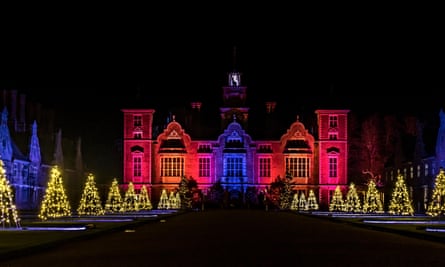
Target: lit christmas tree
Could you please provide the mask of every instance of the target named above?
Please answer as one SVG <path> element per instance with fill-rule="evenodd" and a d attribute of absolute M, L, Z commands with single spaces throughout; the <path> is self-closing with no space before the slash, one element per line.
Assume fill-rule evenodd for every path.
<path fill-rule="evenodd" d="M 158 209 L 170 209 L 170 204 L 166 189 L 162 189 L 161 196 L 158 205 Z"/>
<path fill-rule="evenodd" d="M 98 189 L 96 185 L 95 179 L 93 174 L 89 174 L 84 188 L 83 194 L 82 194 L 79 206 L 77 210 L 78 215 L 103 215 L 105 212 L 103 208 L 101 200 Z"/>
<path fill-rule="evenodd" d="M 125 212 L 132 211 L 138 211 L 139 209 L 139 203 L 136 192 L 135 193 L 134 184 L 131 182 L 129 182 L 127 190 L 125 193 L 123 204 Z"/>
<path fill-rule="evenodd" d="M 38 217 L 43 220 L 47 220 L 49 218 L 56 218 L 66 216 L 71 216 L 71 207 L 64 189 L 62 177 L 60 172 L 57 166 L 55 166 L 51 169 L 49 181 L 47 186 Z"/>
<path fill-rule="evenodd" d="M 20 226 L 20 220 L 14 201 L 13 192 L 8 180 L 6 176 L 6 171 L 4 167 L 4 164 L 2 160 L 0 160 L 0 207 L 2 227 L 10 227 L 14 224 L 18 229 Z"/>
<path fill-rule="evenodd" d="M 376 187 L 374 180 L 370 180 L 368 184 L 368 188 L 366 194 L 365 200 L 363 206 L 363 212 L 368 213 L 378 213 L 383 212 L 383 206 L 380 197 L 380 195 Z"/>
<path fill-rule="evenodd" d="M 177 193 L 176 191 L 175 198 L 176 196 L 177 209 L 181 209 L 182 205 L 181 203 L 181 199 L 179 191 Z"/>
<path fill-rule="evenodd" d="M 440 168 L 439 174 L 436 176 L 435 183 L 432 196 L 426 212 L 426 214 L 432 216 L 436 216 L 443 215 L 445 212 L 445 172 L 443 168 Z"/>
<path fill-rule="evenodd" d="M 178 205 L 176 197 L 176 194 L 172 191 L 171 190 L 169 197 L 169 205 L 171 209 L 176 209 L 178 208 L 177 204 Z"/>
<path fill-rule="evenodd" d="M 298 209 L 301 211 L 306 211 L 308 209 L 307 202 L 304 192 L 301 192 L 298 203 Z"/>
<path fill-rule="evenodd" d="M 294 192 L 293 194 L 291 183 L 292 178 L 291 173 L 287 172 L 285 177 L 282 181 L 282 185 L 280 189 L 280 209 L 281 209 L 285 210 L 290 208 L 293 196 Z"/>
<path fill-rule="evenodd" d="M 116 178 L 114 178 L 110 187 L 108 195 L 105 206 L 105 212 L 108 213 L 121 212 L 125 211 L 123 206 L 123 202 L 122 197 L 120 191 L 118 182 Z"/>
<path fill-rule="evenodd" d="M 335 190 L 329 206 L 329 211 L 334 212 L 340 211 L 344 211 L 345 209 L 345 208 L 342 191 L 341 192 L 340 186 L 337 186 Z"/>
<path fill-rule="evenodd" d="M 143 186 L 141 187 L 138 200 L 139 200 L 139 206 L 141 210 L 150 210 L 152 209 L 152 205 L 148 194 L 148 191 L 145 185 L 141 185 Z"/>
<path fill-rule="evenodd" d="M 398 174 L 397 181 L 396 180 L 395 186 L 390 203 L 388 212 L 391 214 L 400 215 L 413 215 L 414 211 L 411 200 L 410 200 L 406 185 L 405 180 L 402 174 Z"/>
<path fill-rule="evenodd" d="M 362 207 L 360 199 L 357 193 L 357 191 L 355 187 L 355 184 L 351 182 L 346 196 L 345 205 L 345 211 L 348 212 L 352 212 L 357 213 L 362 212 Z"/>
<path fill-rule="evenodd" d="M 309 195 L 307 200 L 307 204 L 308 210 L 318 210 L 319 208 L 319 206 L 317 202 L 317 199 L 313 190 L 312 189 L 309 191 Z"/>
<path fill-rule="evenodd" d="M 298 210 L 299 206 L 298 207 L 299 202 L 298 197 L 298 193 L 294 193 L 293 198 L 292 200 L 290 209 L 292 210 L 296 210 L 294 211 Z"/>

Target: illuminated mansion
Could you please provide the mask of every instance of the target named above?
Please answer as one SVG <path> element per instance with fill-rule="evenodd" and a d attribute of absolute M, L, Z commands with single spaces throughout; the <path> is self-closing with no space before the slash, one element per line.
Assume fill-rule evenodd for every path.
<path fill-rule="evenodd" d="M 232 198 L 237 198 L 253 187 L 258 192 L 267 190 L 272 182 L 278 178 L 291 174 L 294 192 L 309 194 L 310 189 L 316 193 L 321 208 L 326 207 L 336 187 L 340 186 L 343 190 L 347 188 L 348 130 L 348 110 L 338 109 L 317 109 L 313 114 L 316 119 L 315 125 L 310 125 L 313 132 L 297 117 L 288 127 L 275 138 L 267 129 L 277 129 L 272 125 L 277 122 L 275 115 L 276 102 L 265 102 L 264 118 L 260 122 L 265 125 L 255 128 L 250 128 L 250 109 L 247 105 L 247 87 L 242 84 L 241 74 L 235 71 L 228 74 L 228 84 L 222 88 L 222 104 L 219 109 L 220 125 L 219 133 L 211 137 L 200 134 L 198 128 L 204 125 L 200 120 L 202 102 L 193 102 L 188 116 L 181 120 L 174 116 L 162 129 L 155 132 L 155 122 L 156 110 L 146 108 L 122 109 L 124 122 L 123 141 L 123 188 L 131 181 L 137 190 L 144 184 L 150 189 L 152 199 L 157 203 L 162 189 L 172 190 L 177 189 L 182 177 L 190 177 L 196 180 L 200 189 L 205 193 L 214 183 L 220 183 Z M 253 138 L 248 129 L 255 129 L 255 133 L 261 129 L 263 134 L 262 138 Z"/>

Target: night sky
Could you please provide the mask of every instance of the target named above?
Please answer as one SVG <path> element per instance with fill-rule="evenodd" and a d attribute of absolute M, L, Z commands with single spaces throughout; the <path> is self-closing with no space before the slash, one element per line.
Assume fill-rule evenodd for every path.
<path fill-rule="evenodd" d="M 83 11 L 79 13 L 36 14 L 20 13 L 5 24 L 0 55 L 0 89 L 17 89 L 30 97 L 67 115 L 64 123 L 79 131 L 78 124 L 93 126 L 97 132 L 107 129 L 110 140 L 121 136 L 121 108 L 131 108 L 136 98 L 145 100 L 149 109 L 198 99 L 210 103 L 218 103 L 221 99 L 221 87 L 227 84 L 227 73 L 235 69 L 242 73 L 242 83 L 248 87 L 248 97 L 254 100 L 276 100 L 289 106 L 303 105 L 322 108 L 335 100 L 337 106 L 355 110 L 374 110 L 418 112 L 424 110 L 435 112 L 445 105 L 445 100 L 442 96 L 445 89 L 445 51 L 440 19 L 432 14 L 424 19 L 409 13 L 396 14 L 383 11 L 351 14 L 333 12 L 327 7 L 324 11 L 299 9 L 289 14 L 266 7 L 260 13 L 237 7 L 235 12 L 221 14 L 211 8 L 197 17 L 195 13 L 179 13 L 169 9 L 118 13 L 119 7 L 113 7 L 113 12 Z"/>

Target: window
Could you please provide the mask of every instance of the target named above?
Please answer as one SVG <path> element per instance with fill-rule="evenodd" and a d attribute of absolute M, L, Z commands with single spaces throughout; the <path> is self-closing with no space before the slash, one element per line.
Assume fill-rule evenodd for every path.
<path fill-rule="evenodd" d="M 242 171 L 243 163 L 243 159 L 240 157 L 228 157 L 226 160 L 226 176 L 231 177 L 240 177 L 243 175 Z"/>
<path fill-rule="evenodd" d="M 338 138 L 338 133 L 336 132 L 330 132 L 328 135 L 330 140 L 337 140 Z"/>
<path fill-rule="evenodd" d="M 180 157 L 163 157 L 165 158 L 161 158 L 161 176 L 174 177 L 180 177 L 184 176 L 184 158 Z"/>
<path fill-rule="evenodd" d="M 262 177 L 270 177 L 271 175 L 271 159 L 269 158 L 259 158 L 259 176 Z"/>
<path fill-rule="evenodd" d="M 417 178 L 420 177 L 421 173 L 421 166 L 419 165 L 417 165 Z"/>
<path fill-rule="evenodd" d="M 337 128 L 338 126 L 338 116 L 334 115 L 330 115 L 329 118 L 329 128 Z"/>
<path fill-rule="evenodd" d="M 202 177 L 210 177 L 210 168 L 211 170 L 210 158 L 199 158 L 199 176 Z"/>
<path fill-rule="evenodd" d="M 338 170 L 338 158 L 336 157 L 329 157 L 329 177 L 332 178 L 336 178 L 338 175 L 337 168 Z"/>
<path fill-rule="evenodd" d="M 142 126 L 142 116 L 140 115 L 134 115 L 133 119 L 134 125 L 134 127 L 137 127 Z"/>
<path fill-rule="evenodd" d="M 425 171 L 424 175 L 427 176 L 428 176 L 428 172 L 429 168 L 428 163 L 425 163 Z"/>
<path fill-rule="evenodd" d="M 267 144 L 266 145 L 264 144 L 260 145 L 258 147 L 258 152 L 261 153 L 272 153 L 272 146 Z"/>
<path fill-rule="evenodd" d="M 211 145 L 209 144 L 200 144 L 198 147 L 198 152 L 201 153 L 210 153 L 212 152 Z"/>
<path fill-rule="evenodd" d="M 133 133 L 133 138 L 136 139 L 142 139 L 142 132 L 140 131 L 136 131 L 134 132 Z"/>
<path fill-rule="evenodd" d="M 142 156 L 138 155 L 133 157 L 133 177 L 141 177 L 142 175 L 142 170 L 141 172 L 142 164 Z"/>
<path fill-rule="evenodd" d="M 303 178 L 308 178 L 310 175 L 310 171 L 309 173 L 310 167 L 310 159 L 305 157 L 294 157 L 290 158 L 286 158 L 286 169 L 292 177 Z"/>

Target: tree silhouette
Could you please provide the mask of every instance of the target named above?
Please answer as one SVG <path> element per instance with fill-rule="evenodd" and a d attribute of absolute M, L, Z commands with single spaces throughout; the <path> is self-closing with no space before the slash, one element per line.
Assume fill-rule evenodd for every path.
<path fill-rule="evenodd" d="M 287 171 L 285 178 L 281 180 L 280 197 L 279 196 L 280 202 L 280 209 L 289 209 L 293 198 L 293 194 L 291 183 L 292 178 L 291 174 Z"/>
<path fill-rule="evenodd" d="M 123 200 L 120 191 L 117 179 L 115 178 L 114 178 L 110 187 L 108 195 L 105 206 L 105 212 L 108 213 L 121 212 L 125 211 L 123 205 Z"/>
<path fill-rule="evenodd" d="M 150 210 L 152 209 L 152 205 L 148 194 L 148 189 L 147 191 L 146 185 L 142 185 L 142 187 L 141 187 L 138 200 L 139 200 L 139 206 L 141 210 Z"/>
<path fill-rule="evenodd" d="M 348 191 L 346 196 L 345 205 L 345 211 L 348 212 L 356 212 L 354 213 L 362 212 L 362 207 L 361 202 L 356 190 L 355 185 L 352 181 L 349 186 Z"/>
<path fill-rule="evenodd" d="M 443 215 L 445 211 L 445 172 L 443 168 L 440 168 L 439 173 L 436 177 L 432 197 L 427 209 L 426 214 L 432 216 L 436 216 Z"/>
<path fill-rule="evenodd" d="M 224 189 L 224 188 L 221 183 L 221 180 L 219 180 L 213 184 L 210 188 L 207 198 L 207 203 L 216 207 L 223 207 Z"/>
<path fill-rule="evenodd" d="M 83 193 L 81 197 L 79 206 L 77 210 L 78 215 L 103 215 L 105 212 L 103 208 L 101 200 L 97 186 L 95 180 L 94 175 L 90 173 L 87 178 Z"/>
<path fill-rule="evenodd" d="M 341 192 L 340 186 L 337 186 L 335 190 L 329 206 L 329 211 L 344 211 L 345 209 L 342 191 Z"/>
<path fill-rule="evenodd" d="M 6 176 L 6 172 L 3 161 L 0 158 L 0 207 L 1 217 L 0 217 L 3 228 L 10 227 L 14 224 L 18 228 L 20 227 L 20 223 L 21 219 L 19 218 L 16 206 L 14 203 L 13 191 Z"/>
<path fill-rule="evenodd" d="M 179 192 L 181 199 L 181 208 L 184 209 L 188 209 L 192 207 L 192 195 L 190 186 L 190 180 L 188 180 L 184 175 L 181 179 L 179 186 Z M 167 208 L 165 203 L 161 203 L 161 199 L 158 205 L 158 209 L 160 204 L 163 208 Z M 162 195 L 163 191 L 161 194 L 162 199 Z"/>
<path fill-rule="evenodd" d="M 51 169 L 49 180 L 42 203 L 38 217 L 43 220 L 47 220 L 49 218 L 56 218 L 66 216 L 71 216 L 71 207 L 64 189 L 62 177 L 57 165 Z"/>
<path fill-rule="evenodd" d="M 405 181 L 405 180 L 402 174 L 398 174 L 397 178 L 390 202 L 389 208 L 388 212 L 391 214 L 400 215 L 413 215 L 414 211 L 411 200 L 408 193 L 407 188 Z"/>
<path fill-rule="evenodd" d="M 368 184 L 368 188 L 366 193 L 366 197 L 363 206 L 363 212 L 368 213 L 372 213 L 383 212 L 383 206 L 380 197 L 380 195 L 376 187 L 375 181 L 371 179 Z"/>

